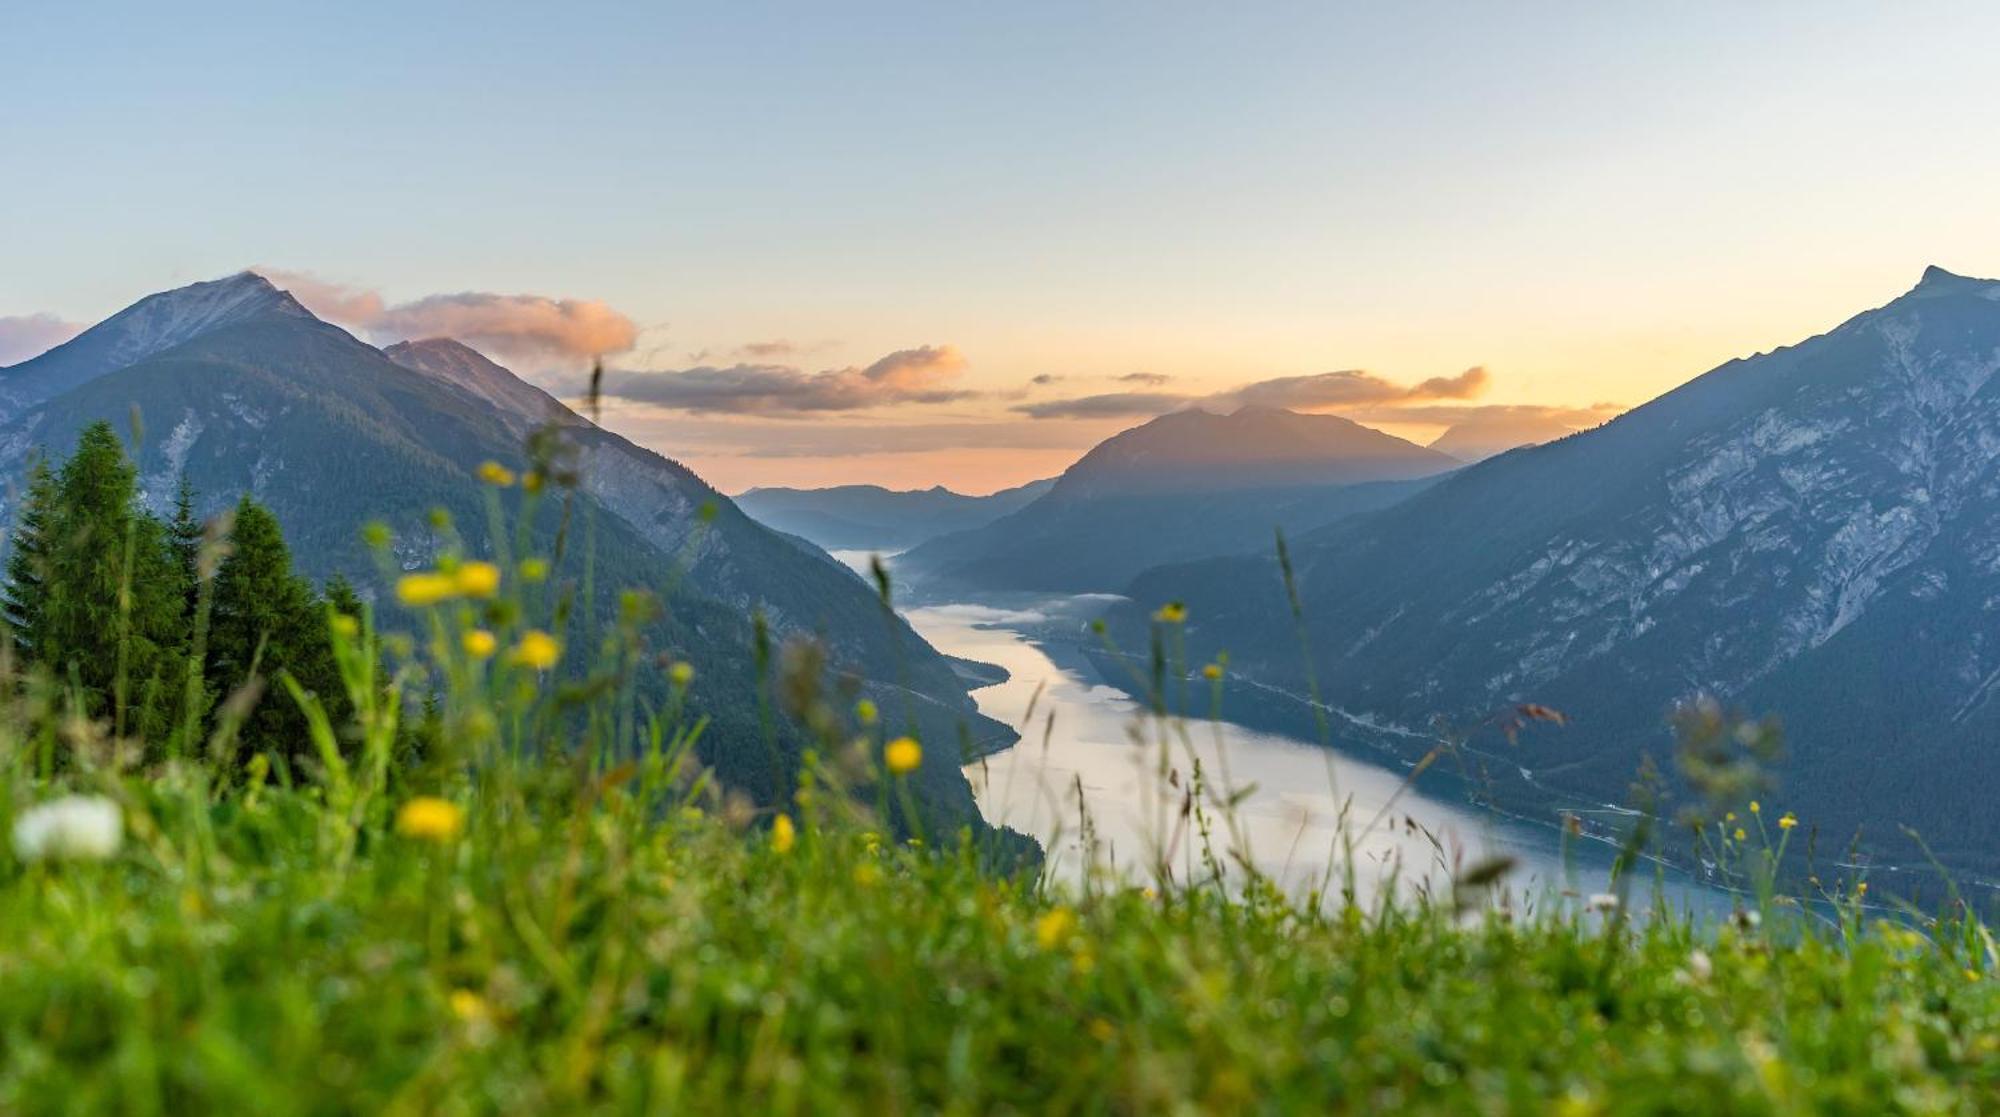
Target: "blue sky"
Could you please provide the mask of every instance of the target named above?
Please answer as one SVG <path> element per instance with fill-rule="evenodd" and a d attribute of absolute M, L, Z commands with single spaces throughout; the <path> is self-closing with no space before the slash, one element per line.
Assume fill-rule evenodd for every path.
<path fill-rule="evenodd" d="M 733 487 L 765 481 L 940 480 L 980 488 L 1025 479 L 1130 420 L 1026 419 L 1022 399 L 1113 393 L 1131 372 L 1171 378 L 1166 393 L 1197 397 L 1268 379 L 1363 368 L 1398 385 L 1488 368 L 1480 405 L 1635 404 L 1731 356 L 1787 343 L 1896 295 L 1928 264 L 2000 274 L 2000 103 L 1990 75 L 2000 10 L 1972 5 L 872 5 L 266 5 L 38 5 L 10 14 L 0 51 L 0 314 L 89 322 L 150 291 L 259 264 L 379 292 L 391 304 L 460 291 L 597 301 L 631 319 L 637 339 L 613 364 L 651 371 L 778 365 L 803 375 L 863 371 L 895 352 L 950 347 L 952 400 L 903 398 L 804 416 L 757 409 L 696 414 L 635 400 L 613 420 Z"/>

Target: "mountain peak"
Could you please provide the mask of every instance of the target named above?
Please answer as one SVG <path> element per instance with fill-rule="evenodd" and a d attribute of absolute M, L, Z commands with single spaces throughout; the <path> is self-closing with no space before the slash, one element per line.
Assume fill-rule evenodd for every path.
<path fill-rule="evenodd" d="M 1455 459 L 1338 416 L 1297 412 L 1265 404 L 1247 404 L 1226 415 L 1195 409 L 1172 412 L 1111 437 L 1087 453 L 1058 479 L 1056 490 L 1067 497 L 1091 493 L 1158 491 L 1205 491 L 1341 484 L 1415 478 L 1454 469 L 1462 464 Z"/>
<path fill-rule="evenodd" d="M 1960 275 L 1936 265 L 1930 265 L 1924 271 L 1918 283 L 1910 293 L 1914 295 L 1927 295 L 2000 291 L 2000 281 Z"/>
<path fill-rule="evenodd" d="M 4 389 L 0 389 L 0 417 L 9 415 L 95 378 L 175 348 L 213 330 L 263 316 L 279 316 L 317 323 L 317 319 L 291 296 L 254 272 L 244 271 L 214 280 L 198 282 L 147 296 L 50 351 L 6 370 Z"/>

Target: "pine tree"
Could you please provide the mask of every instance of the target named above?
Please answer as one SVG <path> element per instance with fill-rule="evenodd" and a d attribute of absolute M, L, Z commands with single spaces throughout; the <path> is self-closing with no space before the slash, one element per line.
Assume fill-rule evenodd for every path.
<path fill-rule="evenodd" d="M 227 691 L 241 685 L 254 674 L 266 681 L 266 691 L 243 728 L 244 739 L 252 748 L 269 748 L 303 757 L 313 754 L 306 721 L 295 703 L 275 682 L 280 671 L 289 672 L 306 690 L 319 696 L 338 727 L 347 722 L 346 704 L 329 640 L 325 609 L 308 582 L 293 572 L 290 553 L 275 515 L 245 495 L 236 508 L 231 550 L 216 575 L 209 640 L 209 677 Z"/>
<path fill-rule="evenodd" d="M 42 555 L 39 607 L 25 584 L 28 640 L 36 658 L 63 681 L 74 680 L 87 713 L 113 715 L 120 730 L 153 733 L 164 727 L 172 664 L 185 634 L 182 599 L 166 528 L 138 506 L 135 470 L 110 424 L 99 421 L 83 430 L 74 453 L 56 474 L 38 530 Z"/>
<path fill-rule="evenodd" d="M 10 541 L 4 598 L 0 605 L 13 636 L 24 652 L 32 650 L 44 636 L 46 587 L 50 519 L 57 501 L 55 478 L 45 459 L 37 457 L 30 471 L 29 481 Z"/>
<path fill-rule="evenodd" d="M 199 582 L 197 564 L 204 532 L 202 523 L 196 518 L 194 490 L 186 475 L 182 473 L 177 489 L 174 514 L 168 526 L 170 545 L 179 570 L 179 578 L 185 597 L 184 614 L 191 624 L 196 608 Z"/>

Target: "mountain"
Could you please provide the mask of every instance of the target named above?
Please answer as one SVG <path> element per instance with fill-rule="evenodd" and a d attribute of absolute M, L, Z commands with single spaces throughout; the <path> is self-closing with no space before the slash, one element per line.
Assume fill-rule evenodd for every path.
<path fill-rule="evenodd" d="M 751 614 L 763 612 L 777 640 L 813 634 L 825 641 L 834 670 L 859 676 L 886 714 L 924 728 L 929 740 L 957 741 L 961 726 L 986 747 L 1011 739 L 1011 731 L 978 716 L 951 664 L 880 606 L 872 590 L 828 556 L 767 530 L 682 466 L 594 426 L 466 347 L 436 340 L 395 347 L 395 358 L 316 318 L 263 279 L 248 273 L 149 297 L 41 357 L 0 371 L 0 393 L 12 409 L 0 427 L 0 469 L 17 477 L 38 447 L 65 454 L 84 425 L 104 417 L 122 426 L 136 409 L 148 432 L 135 454 L 147 502 L 163 510 L 183 474 L 196 486 L 206 515 L 249 491 L 278 515 L 303 570 L 317 579 L 342 572 L 380 597 L 380 577 L 358 529 L 377 518 L 395 530 L 395 560 L 404 570 L 428 565 L 452 535 L 431 525 L 431 509 L 441 509 L 466 530 L 468 548 L 481 551 L 488 511 L 473 472 L 485 459 L 520 465 L 526 428 L 553 417 L 571 445 L 580 478 L 569 564 L 589 551 L 592 589 L 570 641 L 588 647 L 625 587 L 671 588 L 669 617 L 647 635 L 655 647 L 697 663 L 696 708 L 713 719 L 703 753 L 725 779 L 770 801 L 790 791 L 790 760 L 774 766 L 758 713 Z M 978 825 L 970 791 L 950 749 L 931 749 L 918 779 L 927 802 L 951 820 Z M 551 555 L 561 509 L 548 500 L 528 544 Z M 780 739 L 781 756 L 795 758 L 802 741 L 788 728 Z"/>
<path fill-rule="evenodd" d="M 588 424 L 546 391 L 526 382 L 470 347 L 448 337 L 400 342 L 382 349 L 383 354 L 398 364 L 459 387 L 493 405 L 521 436 L 538 426 L 551 423 L 580 430 Z"/>
<path fill-rule="evenodd" d="M 1054 481 L 1041 480 L 982 496 L 963 495 L 940 486 L 924 490 L 896 491 L 873 485 L 853 485 L 814 489 L 770 487 L 749 490 L 735 497 L 737 505 L 761 523 L 831 549 L 859 549 L 902 550 L 937 536 L 981 527 L 1028 504 L 1049 490 Z"/>
<path fill-rule="evenodd" d="M 1191 410 L 1171 413 L 1107 439 L 1062 474 L 1048 492 L 1019 511 L 980 529 L 939 537 L 904 554 L 896 566 L 928 592 L 944 592 L 953 586 L 1072 592 L 1119 592 L 1140 571 L 1163 563 L 1270 548 L 1275 528 L 1297 533 L 1398 502 L 1460 464 L 1452 458 L 1335 416 L 1301 414 L 1265 407 L 1245 407 L 1227 415 Z"/>
<path fill-rule="evenodd" d="M 1539 415 L 1485 417 L 1453 425 L 1428 444 L 1430 448 L 1467 463 L 1475 463 L 1516 448 L 1542 444 L 1575 433 L 1578 428 L 1562 421 Z"/>
<path fill-rule="evenodd" d="M 1930 269 L 1910 293 L 1798 345 L 1729 363 L 1595 429 L 1467 468 L 1401 504 L 1299 540 L 1293 554 L 1320 685 L 1331 703 L 1373 724 L 1422 733 L 1435 714 L 1463 727 L 1517 701 L 1541 702 L 1571 715 L 1569 729 L 1536 732 L 1511 746 L 1490 731 L 1475 735 L 1531 780 L 1545 806 L 1549 790 L 1620 802 L 1646 754 L 1672 770 L 1667 710 L 1697 692 L 1785 720 L 1788 753 L 1775 803 L 1797 812 L 1833 850 L 1856 833 L 1891 860 L 1916 856 L 1896 827 L 1916 826 L 1950 865 L 2000 869 L 1986 798 L 2000 773 L 2000 349 L 2000 284 Z M 1255 556 L 1162 568 L 1135 581 L 1136 602 L 1186 601 L 1194 656 L 1229 648 L 1233 669 L 1276 691 L 1306 692 L 1293 622 L 1273 562 Z"/>
<path fill-rule="evenodd" d="M 237 275 L 148 296 L 59 346 L 27 361 L 0 370 L 0 420 L 12 419 L 26 409 L 109 373 L 170 349 L 211 330 L 258 317 L 310 318 L 311 314 L 289 295 L 247 271 Z"/>

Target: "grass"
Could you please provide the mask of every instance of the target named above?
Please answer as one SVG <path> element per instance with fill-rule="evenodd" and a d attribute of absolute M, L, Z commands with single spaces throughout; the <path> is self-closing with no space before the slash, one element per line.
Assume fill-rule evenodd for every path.
<path fill-rule="evenodd" d="M 67 711 L 59 690 L 0 661 L 0 828 L 65 793 L 115 802 L 127 840 L 108 858 L 0 856 L 0 1113 L 189 1113 L 855 1112 L 1976 1113 L 2000 1110 L 2000 1001 L 1990 937 L 1971 918 L 1877 920 L 1852 894 L 1804 908 L 1764 886 L 1752 915 L 1701 924 L 1554 899 L 1523 916 L 1478 866 L 1435 902 L 1376 905 L 1283 895 L 1254 874 L 1157 875 L 1150 887 L 1087 874 L 1074 884 L 990 869 L 972 843 L 937 834 L 894 838 L 883 823 L 910 788 L 880 767 L 889 732 L 792 680 L 776 688 L 824 737 L 783 813 L 728 794 L 699 771 L 679 696 L 700 677 L 674 665 L 672 696 L 656 709 L 638 698 L 637 675 L 663 668 L 632 641 L 647 603 L 587 652 L 534 643 L 534 607 L 511 566 L 492 599 L 446 562 L 447 583 L 428 582 L 417 633 L 382 636 L 369 615 L 333 624 L 357 724 L 314 723 L 317 763 L 291 769 L 233 751 L 228 715 L 201 756 L 159 756 Z M 419 756 L 401 754 L 402 695 L 422 685 L 439 690 L 437 742 Z M 589 657 L 580 683 L 545 685 L 550 657 Z"/>

